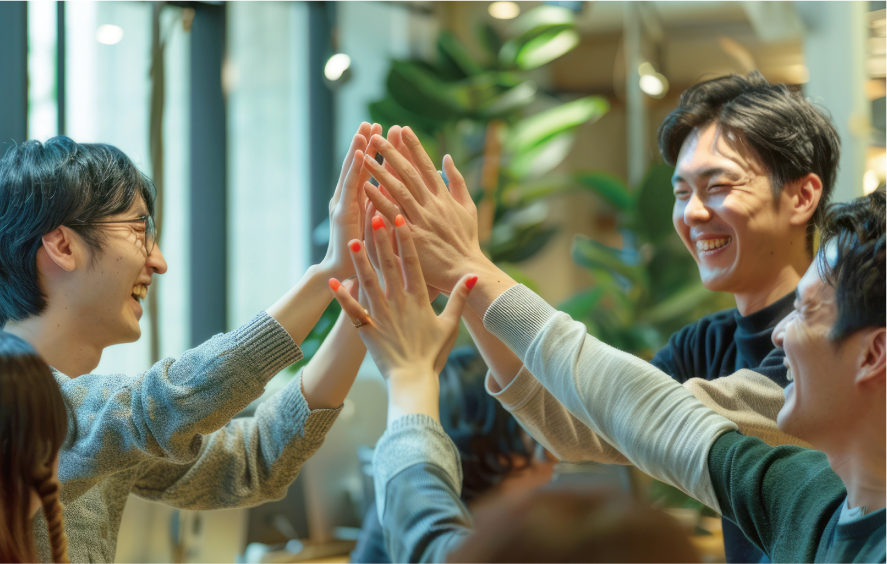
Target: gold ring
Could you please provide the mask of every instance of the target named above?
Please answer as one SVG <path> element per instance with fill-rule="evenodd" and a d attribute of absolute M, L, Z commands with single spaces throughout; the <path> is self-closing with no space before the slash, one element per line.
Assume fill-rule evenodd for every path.
<path fill-rule="evenodd" d="M 356 320 L 352 320 L 352 324 L 355 328 L 359 328 L 365 325 L 369 325 L 368 321 L 365 322 L 360 319 L 354 319 Z M 368 312 L 365 308 L 364 311 L 368 318 L 369 314 Z"/>

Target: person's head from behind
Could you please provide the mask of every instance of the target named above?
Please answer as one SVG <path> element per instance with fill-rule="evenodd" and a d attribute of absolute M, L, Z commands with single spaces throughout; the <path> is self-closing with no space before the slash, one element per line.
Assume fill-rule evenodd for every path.
<path fill-rule="evenodd" d="M 635 499 L 625 492 L 614 490 L 579 490 L 542 488 L 506 498 L 475 514 L 475 530 L 449 557 L 449 562 L 698 562 L 699 558 L 689 541 L 687 534 L 673 518 Z"/>
<path fill-rule="evenodd" d="M 65 405 L 59 388 L 48 366 L 27 343 L 16 337 L 0 331 L 0 461 L 0 530 L 0 562 L 36 562 L 32 533 L 32 518 L 42 506 L 47 521 L 54 562 L 67 562 L 66 543 L 59 499 L 58 464 L 58 453 L 65 439 L 68 425 Z"/>
<path fill-rule="evenodd" d="M 829 118 L 800 94 L 783 84 L 770 85 L 757 70 L 745 77 L 732 75 L 697 84 L 682 94 L 678 108 L 665 119 L 658 132 L 659 150 L 667 163 L 676 167 L 673 183 L 675 198 L 672 223 L 697 263 L 703 283 L 710 290 L 743 294 L 780 275 L 785 266 L 803 264 L 802 273 L 813 254 L 813 235 L 834 186 L 840 155 L 840 139 Z"/>
<path fill-rule="evenodd" d="M 830 208 L 824 222 L 820 247 L 813 263 L 798 285 L 794 311 L 777 326 L 773 334 L 773 343 L 784 348 L 792 382 L 785 390 L 786 400 L 777 420 L 780 429 L 808 441 L 818 449 L 845 448 L 853 437 L 867 438 L 872 430 L 884 432 L 885 400 L 885 271 L 885 192 L 878 191 L 848 203 L 836 204 Z"/>
<path fill-rule="evenodd" d="M 60 313 L 77 320 L 82 329 L 78 336 L 100 347 L 137 340 L 140 335 L 138 321 L 143 312 L 139 302 L 145 296 L 153 274 L 166 272 L 166 264 L 153 239 L 154 187 L 121 150 L 107 144 L 78 144 L 63 135 L 44 142 L 30 141 L 9 149 L 0 162 L 0 326 L 22 322 L 50 313 Z"/>
<path fill-rule="evenodd" d="M 475 348 L 467 346 L 452 350 L 440 375 L 440 418 L 442 426 L 459 450 L 463 472 L 462 499 L 468 503 L 483 495 L 518 471 L 528 468 L 531 463 L 531 455 L 524 432 L 512 415 L 494 398 L 487 393 L 485 388 L 486 364 Z"/>

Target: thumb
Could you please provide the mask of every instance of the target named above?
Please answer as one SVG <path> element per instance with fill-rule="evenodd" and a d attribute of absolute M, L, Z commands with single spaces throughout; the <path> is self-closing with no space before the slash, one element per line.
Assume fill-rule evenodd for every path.
<path fill-rule="evenodd" d="M 470 292 L 478 280 L 478 276 L 471 274 L 465 274 L 457 283 L 454 287 L 444 310 L 438 318 L 457 325 L 464 309 Z"/>

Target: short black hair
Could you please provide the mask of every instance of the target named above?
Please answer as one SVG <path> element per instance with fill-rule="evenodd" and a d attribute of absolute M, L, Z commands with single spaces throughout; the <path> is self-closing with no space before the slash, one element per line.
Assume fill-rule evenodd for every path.
<path fill-rule="evenodd" d="M 825 209 L 834 187 L 840 160 L 840 138 L 828 115 L 809 101 L 798 91 L 794 91 L 784 84 L 771 84 L 756 70 L 744 77 L 733 74 L 696 84 L 681 95 L 678 107 L 667 116 L 658 131 L 659 150 L 667 164 L 674 166 L 684 141 L 693 130 L 714 123 L 735 138 L 748 142 L 768 174 L 775 198 L 780 194 L 786 183 L 799 179 L 811 172 L 817 174 L 822 182 L 822 195 L 816 211 L 808 225 L 807 248 L 812 255 L 815 226 L 821 226 Z"/>
<path fill-rule="evenodd" d="M 80 144 L 65 136 L 56 136 L 43 143 L 33 140 L 9 148 L 0 162 L 0 328 L 11 320 L 22 320 L 42 313 L 46 307 L 46 297 L 39 286 L 36 259 L 44 235 L 65 224 L 80 235 L 96 256 L 101 252 L 105 241 L 102 231 L 95 226 L 74 224 L 94 221 L 127 212 L 141 196 L 149 214 L 154 215 L 155 190 L 152 183 L 119 148 L 106 144 Z"/>
<path fill-rule="evenodd" d="M 513 470 L 520 470 L 530 465 L 531 455 L 523 442 L 522 429 L 512 415 L 494 398 L 486 392 L 485 385 L 487 367 L 478 351 L 474 347 L 466 346 L 452 350 L 440 375 L 440 419 L 443 429 L 452 440 L 460 453 L 463 475 L 462 499 L 467 503 L 489 490 Z"/>
<path fill-rule="evenodd" d="M 837 312 L 837 319 L 831 331 L 830 338 L 834 344 L 839 344 L 858 331 L 870 327 L 878 328 L 885 327 L 885 311 L 887 307 L 885 300 L 885 193 L 880 189 L 866 196 L 858 198 L 850 202 L 832 205 L 828 210 L 822 230 L 820 248 L 817 257 L 817 265 L 822 279 L 835 289 Z M 834 262 L 830 262 L 826 257 L 832 245 L 836 250 Z"/>

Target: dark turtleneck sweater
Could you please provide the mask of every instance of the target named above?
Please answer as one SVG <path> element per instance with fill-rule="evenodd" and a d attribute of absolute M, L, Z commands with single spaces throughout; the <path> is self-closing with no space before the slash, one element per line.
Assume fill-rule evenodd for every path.
<path fill-rule="evenodd" d="M 774 303 L 747 316 L 742 316 L 736 308 L 729 309 L 706 316 L 696 322 L 686 326 L 671 336 L 667 345 L 654 356 L 651 363 L 680 382 L 696 377 L 712 380 L 746 368 L 763 374 L 783 387 L 787 386 L 786 369 L 783 364 L 784 352 L 774 346 L 771 340 L 772 331 L 779 322 L 793 310 L 794 291 Z M 760 562 L 765 555 L 746 538 L 738 526 L 724 518 L 723 525 L 725 549 L 727 562 Z"/>

